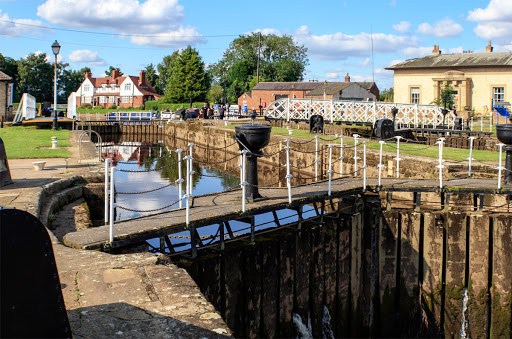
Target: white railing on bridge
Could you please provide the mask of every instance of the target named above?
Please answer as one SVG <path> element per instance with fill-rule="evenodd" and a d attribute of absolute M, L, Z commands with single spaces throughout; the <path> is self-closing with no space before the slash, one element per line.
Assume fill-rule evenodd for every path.
<path fill-rule="evenodd" d="M 161 120 L 161 116 L 152 112 L 125 112 L 118 111 L 114 112 L 106 113 L 105 117 L 106 121 L 142 121 Z"/>
<path fill-rule="evenodd" d="M 293 99 L 287 98 L 274 101 L 265 109 L 265 116 L 269 118 L 280 119 L 288 121 L 297 119 L 300 120 L 308 120 L 313 115 L 319 115 L 323 116 L 325 122 L 331 123 L 344 121 L 374 123 L 381 118 L 393 119 L 391 109 L 395 107 L 399 110 L 395 121 L 396 125 L 405 125 L 412 127 L 419 128 L 425 126 L 433 126 L 434 128 L 443 123 L 443 116 L 441 112 L 442 108 L 434 105 L 423 105 L 379 102 L 345 101 L 304 99 Z M 455 115 L 450 110 L 445 119 L 445 124 L 453 127 Z"/>

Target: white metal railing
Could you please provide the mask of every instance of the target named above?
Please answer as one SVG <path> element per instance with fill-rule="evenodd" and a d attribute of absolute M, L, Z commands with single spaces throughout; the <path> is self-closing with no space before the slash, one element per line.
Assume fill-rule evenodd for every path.
<path fill-rule="evenodd" d="M 323 115 L 324 121 L 332 123 L 339 121 L 364 122 L 376 123 L 375 121 L 383 118 L 392 119 L 391 109 L 395 107 L 399 110 L 395 121 L 398 125 L 403 124 L 418 128 L 427 125 L 433 126 L 434 128 L 443 123 L 443 116 L 441 112 L 442 108 L 434 105 L 422 105 L 379 102 L 345 101 L 304 99 L 286 99 L 280 99 L 273 102 L 265 109 L 265 116 L 269 118 L 280 119 L 288 121 L 295 119 L 302 120 L 308 120 L 313 115 Z M 455 115 L 450 110 L 445 119 L 445 124 L 451 127 L 454 123 Z"/>
<path fill-rule="evenodd" d="M 153 113 L 151 112 L 125 112 L 118 111 L 114 112 L 110 112 L 105 115 L 105 120 L 108 121 L 134 121 L 155 120 L 161 120 L 161 116 L 153 115 Z"/>

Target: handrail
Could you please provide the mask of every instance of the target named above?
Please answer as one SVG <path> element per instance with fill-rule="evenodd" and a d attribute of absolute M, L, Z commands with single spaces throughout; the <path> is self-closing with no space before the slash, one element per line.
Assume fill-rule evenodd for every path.
<path fill-rule="evenodd" d="M 89 130 L 91 131 L 84 130 L 80 135 L 79 138 L 79 162 L 81 162 L 81 158 L 82 140 L 85 135 L 89 135 L 89 138 L 91 138 L 91 136 L 90 132 L 94 133 L 97 135 L 99 144 L 98 151 L 98 160 L 101 161 L 102 161 L 102 156 L 101 158 L 102 150 L 102 139 L 99 133 L 93 130 Z"/>

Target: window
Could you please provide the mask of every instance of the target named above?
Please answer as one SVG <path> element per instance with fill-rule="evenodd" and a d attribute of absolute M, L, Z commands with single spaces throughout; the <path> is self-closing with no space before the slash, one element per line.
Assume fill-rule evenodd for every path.
<path fill-rule="evenodd" d="M 12 106 L 13 104 L 13 85 L 15 84 L 8 84 L 7 89 L 8 87 L 7 98 L 7 104 L 8 106 Z"/>
<path fill-rule="evenodd" d="M 129 103 L 133 102 L 133 97 L 131 96 L 123 96 L 122 99 L 122 103 Z"/>
<path fill-rule="evenodd" d="M 498 102 L 504 102 L 505 100 L 505 88 L 503 87 L 493 87 L 493 105 L 497 103 Z"/>
<path fill-rule="evenodd" d="M 115 96 L 109 96 L 109 103 L 115 103 Z"/>
<path fill-rule="evenodd" d="M 107 97 L 105 96 L 100 96 L 99 98 L 99 102 L 100 104 L 105 103 L 107 103 Z"/>
<path fill-rule="evenodd" d="M 128 83 L 124 85 L 124 90 L 127 91 L 131 91 L 131 85 L 132 84 Z"/>
<path fill-rule="evenodd" d="M 91 103 L 92 101 L 92 97 L 90 96 L 85 96 L 83 102 L 84 103 Z"/>
<path fill-rule="evenodd" d="M 89 92 L 90 90 L 90 85 L 84 85 L 83 91 L 85 92 Z"/>
<path fill-rule="evenodd" d="M 410 103 L 413 104 L 419 104 L 420 100 L 420 88 L 418 87 L 411 87 L 410 90 Z"/>

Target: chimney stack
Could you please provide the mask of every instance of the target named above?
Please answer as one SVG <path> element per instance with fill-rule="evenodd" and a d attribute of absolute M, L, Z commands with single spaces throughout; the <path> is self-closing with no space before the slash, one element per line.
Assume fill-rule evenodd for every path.
<path fill-rule="evenodd" d="M 145 82 L 145 71 L 143 70 L 140 71 L 139 82 L 139 86 L 144 86 Z"/>
<path fill-rule="evenodd" d="M 116 79 L 119 75 L 119 70 L 117 69 L 113 69 L 111 75 L 112 73 L 112 79 Z"/>
<path fill-rule="evenodd" d="M 347 75 L 345 77 L 345 82 L 350 82 L 350 77 L 348 72 Z"/>
<path fill-rule="evenodd" d="M 439 49 L 439 45 L 434 45 L 434 49 L 432 51 L 432 55 L 440 55 L 441 53 L 441 51 Z"/>
<path fill-rule="evenodd" d="M 91 79 L 92 77 L 92 76 L 91 72 L 86 72 L 85 75 L 85 79 Z"/>
<path fill-rule="evenodd" d="M 486 47 L 486 52 L 488 53 L 493 52 L 493 47 L 491 46 L 491 42 L 489 39 L 488 44 Z"/>

